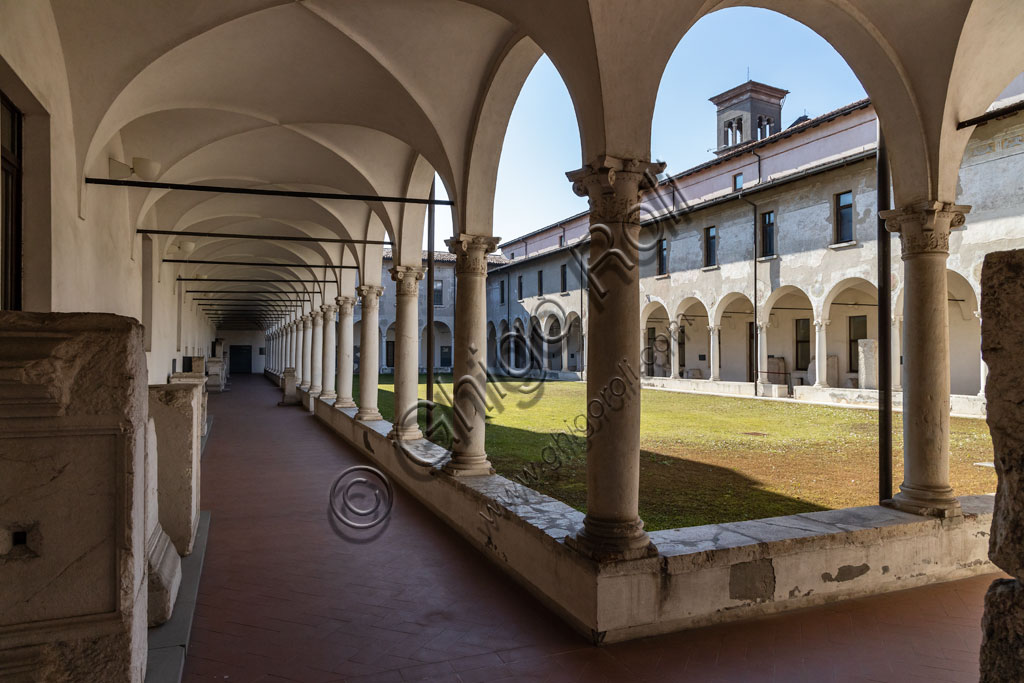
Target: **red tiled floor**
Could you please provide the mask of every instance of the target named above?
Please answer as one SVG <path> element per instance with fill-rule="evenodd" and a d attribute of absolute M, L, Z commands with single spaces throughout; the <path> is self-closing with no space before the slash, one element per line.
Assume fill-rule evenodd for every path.
<path fill-rule="evenodd" d="M 328 490 L 336 475 L 362 459 L 302 409 L 276 407 L 279 392 L 261 377 L 235 376 L 229 393 L 209 396 L 214 425 L 202 465 L 202 508 L 213 511 L 210 537 L 185 673 L 186 682 L 247 683 L 440 680 L 447 681 L 662 681 L 815 683 L 976 681 L 983 595 L 992 575 L 847 602 L 752 621 L 723 625 L 599 648 L 591 646 L 409 496 L 398 490 L 388 528 L 371 542 L 355 543 L 336 534 L 329 523 Z"/>

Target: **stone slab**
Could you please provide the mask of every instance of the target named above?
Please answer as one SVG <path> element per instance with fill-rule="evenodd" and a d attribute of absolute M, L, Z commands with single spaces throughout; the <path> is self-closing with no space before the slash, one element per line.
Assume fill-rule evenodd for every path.
<path fill-rule="evenodd" d="M 182 558 L 182 579 L 171 619 L 163 625 L 148 630 L 148 646 L 151 653 L 156 650 L 178 647 L 187 650 L 189 641 L 209 534 L 210 522 L 210 511 L 202 511 L 193 552 L 187 557 Z"/>
<path fill-rule="evenodd" d="M 982 622 L 983 638 L 980 657 L 981 683 L 1019 683 L 1024 675 L 1024 585 L 1014 579 L 999 579 L 992 583 L 985 597 L 985 609 Z"/>

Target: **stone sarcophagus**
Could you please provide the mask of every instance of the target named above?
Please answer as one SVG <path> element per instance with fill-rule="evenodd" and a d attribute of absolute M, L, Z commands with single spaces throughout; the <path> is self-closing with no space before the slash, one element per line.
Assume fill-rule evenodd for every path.
<path fill-rule="evenodd" d="M 215 393 L 222 392 L 225 387 L 227 378 L 226 373 L 226 366 L 223 358 L 209 358 L 206 363 L 208 378 L 207 387 L 209 391 Z"/>
<path fill-rule="evenodd" d="M 149 386 L 149 414 L 155 422 L 156 438 L 159 445 L 158 486 L 159 519 L 163 529 L 170 538 L 180 555 L 185 556 L 191 553 L 197 532 L 199 519 L 202 386 L 194 383 L 171 383 L 171 384 Z"/>
<path fill-rule="evenodd" d="M 147 602 L 145 496 L 146 388 L 147 374 L 142 327 L 132 319 L 108 314 L 53 314 L 0 312 L 0 681 L 142 681 L 146 663 Z"/>

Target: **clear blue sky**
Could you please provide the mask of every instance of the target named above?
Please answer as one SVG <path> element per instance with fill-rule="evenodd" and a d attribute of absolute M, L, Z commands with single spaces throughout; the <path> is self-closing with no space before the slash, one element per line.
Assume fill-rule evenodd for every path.
<path fill-rule="evenodd" d="M 676 173 L 710 159 L 715 141 L 716 109 L 707 99 L 747 80 L 747 68 L 751 79 L 789 90 L 783 110 L 782 124 L 786 126 L 803 113 L 816 116 L 865 97 L 864 89 L 845 62 L 829 44 L 805 26 L 776 13 L 761 9 L 737 8 L 718 11 L 699 21 L 679 43 L 664 72 L 652 126 L 652 157 L 668 162 L 668 173 Z M 511 116 L 500 162 L 495 203 L 494 234 L 506 241 L 586 209 L 586 201 L 574 195 L 564 173 L 581 165 L 578 130 L 571 100 L 557 71 L 546 57 L 541 58 L 526 82 Z M 438 213 L 436 249 L 445 249 L 443 239 L 451 235 L 450 215 L 443 211 Z"/>

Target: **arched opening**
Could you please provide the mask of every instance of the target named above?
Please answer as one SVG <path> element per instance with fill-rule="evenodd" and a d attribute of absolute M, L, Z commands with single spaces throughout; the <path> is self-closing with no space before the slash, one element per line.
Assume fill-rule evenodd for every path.
<path fill-rule="evenodd" d="M 568 332 L 566 335 L 568 370 L 574 372 L 582 372 L 584 368 L 582 322 L 579 316 L 572 312 L 567 318 Z"/>
<path fill-rule="evenodd" d="M 385 343 L 385 352 L 382 358 L 382 365 L 393 372 L 395 367 L 395 344 L 397 327 L 393 322 L 387 329 L 384 337 Z"/>
<path fill-rule="evenodd" d="M 813 384 L 813 361 L 815 350 L 815 331 L 813 306 L 808 296 L 799 287 L 785 286 L 772 293 L 765 305 L 764 322 L 768 324 L 766 333 L 767 351 L 767 367 L 761 368 L 761 381 L 772 384 L 785 384 L 800 385 Z"/>
<path fill-rule="evenodd" d="M 975 395 L 983 391 L 981 384 L 981 334 L 978 299 L 974 288 L 964 276 L 952 270 L 947 270 L 950 365 L 950 390 L 952 394 Z"/>
<path fill-rule="evenodd" d="M 500 370 L 505 371 L 512 369 L 512 357 L 514 342 L 507 321 L 503 320 L 499 323 L 498 332 L 498 352 L 499 358 L 496 364 Z"/>
<path fill-rule="evenodd" d="M 876 389 L 878 360 L 877 335 L 877 290 L 874 284 L 860 278 L 850 278 L 837 284 L 825 299 L 824 316 L 828 323 L 826 331 L 827 365 L 827 383 L 831 387 Z"/>
<path fill-rule="evenodd" d="M 530 325 L 528 333 L 528 350 L 529 366 L 531 370 L 542 372 L 545 368 L 544 355 L 544 336 L 543 329 L 538 319 L 535 316 L 530 318 Z"/>
<path fill-rule="evenodd" d="M 551 315 L 547 324 L 546 337 L 546 351 L 547 369 L 559 372 L 563 370 L 565 366 L 563 362 L 563 352 L 566 348 L 562 334 L 562 325 L 556 316 Z"/>
<path fill-rule="evenodd" d="M 718 347 L 717 351 L 719 378 L 724 381 L 743 382 L 753 382 L 756 378 L 756 337 L 753 319 L 753 307 L 749 298 L 742 293 L 732 292 L 724 296 L 719 303 L 715 315 L 715 323 L 718 328 Z"/>
<path fill-rule="evenodd" d="M 497 365 L 497 346 L 498 344 L 496 328 L 492 322 L 488 322 L 487 327 L 487 368 L 495 368 Z"/>
<path fill-rule="evenodd" d="M 513 366 L 516 370 L 521 370 L 527 367 L 529 357 L 525 327 L 521 319 L 516 319 L 513 324 L 512 337 L 511 342 L 512 346 Z"/>
<path fill-rule="evenodd" d="M 439 321 L 434 321 L 434 350 L 433 367 L 436 372 L 451 372 L 453 364 L 452 345 L 452 333 L 450 328 L 446 323 Z M 429 362 L 427 351 L 427 328 L 425 325 L 421 331 L 421 338 L 419 360 L 421 368 L 425 370 Z"/>
<path fill-rule="evenodd" d="M 646 308 L 642 316 L 641 332 L 642 336 L 641 345 L 641 372 L 644 377 L 672 377 L 671 358 L 671 334 L 669 328 L 669 317 L 667 311 L 663 305 L 653 301 Z"/>
<path fill-rule="evenodd" d="M 707 309 L 701 301 L 695 298 L 688 298 L 679 304 L 676 315 L 678 326 L 675 342 L 677 344 L 678 376 L 689 379 L 707 379 L 711 378 L 710 354 L 709 315 Z"/>

